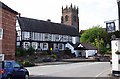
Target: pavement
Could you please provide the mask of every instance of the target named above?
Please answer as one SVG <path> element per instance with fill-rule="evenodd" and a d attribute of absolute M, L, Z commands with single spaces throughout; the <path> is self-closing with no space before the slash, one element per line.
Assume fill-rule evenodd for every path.
<path fill-rule="evenodd" d="M 36 66 L 40 66 L 49 65 L 55 65 L 66 64 L 70 64 L 72 62 L 45 62 L 43 63 L 35 63 Z"/>
<path fill-rule="evenodd" d="M 49 65 L 54 65 L 67 64 L 81 62 L 95 62 L 95 59 L 91 58 L 85 59 L 87 58 L 72 58 L 70 59 L 62 59 L 58 61 L 52 62 L 46 62 L 38 63 L 34 63 L 38 66 Z"/>

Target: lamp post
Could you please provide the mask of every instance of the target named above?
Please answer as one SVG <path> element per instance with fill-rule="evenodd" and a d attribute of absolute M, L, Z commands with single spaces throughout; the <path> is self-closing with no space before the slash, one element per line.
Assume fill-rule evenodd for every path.
<path fill-rule="evenodd" d="M 118 8 L 118 19 L 120 19 L 120 0 L 117 0 Z M 118 30 L 120 31 L 120 20 L 118 20 L 119 22 L 119 26 Z"/>

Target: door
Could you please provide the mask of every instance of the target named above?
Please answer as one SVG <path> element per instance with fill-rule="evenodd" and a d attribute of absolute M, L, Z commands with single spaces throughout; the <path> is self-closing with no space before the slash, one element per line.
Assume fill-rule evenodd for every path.
<path fill-rule="evenodd" d="M 16 62 L 12 62 L 13 67 L 14 71 L 14 74 L 15 78 L 20 78 L 25 76 L 25 74 L 24 69 L 20 67 L 20 65 Z"/>

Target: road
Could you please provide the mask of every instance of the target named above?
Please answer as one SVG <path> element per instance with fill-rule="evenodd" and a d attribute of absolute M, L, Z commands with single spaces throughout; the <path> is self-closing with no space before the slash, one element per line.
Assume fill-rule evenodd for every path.
<path fill-rule="evenodd" d="M 31 76 L 51 77 L 109 77 L 108 73 L 109 74 L 110 74 L 111 66 L 109 63 L 110 62 L 82 62 L 78 63 L 65 64 L 57 65 L 51 65 L 39 66 L 26 68 L 29 70 Z"/>

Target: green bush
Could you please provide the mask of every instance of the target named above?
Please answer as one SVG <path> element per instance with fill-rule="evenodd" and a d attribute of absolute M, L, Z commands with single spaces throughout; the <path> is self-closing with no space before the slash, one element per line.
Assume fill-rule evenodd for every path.
<path fill-rule="evenodd" d="M 26 49 L 27 54 L 29 55 L 33 55 L 35 51 L 36 50 L 32 47 L 29 47 L 27 51 Z"/>
<path fill-rule="evenodd" d="M 65 51 L 64 49 L 64 54 L 71 56 L 72 54 L 70 49 L 68 48 L 67 47 Z"/>
<path fill-rule="evenodd" d="M 19 47 L 15 49 L 17 50 L 16 51 L 15 55 L 18 57 L 27 55 L 27 53 L 25 49 Z"/>
<path fill-rule="evenodd" d="M 39 55 L 44 56 L 50 55 L 49 54 L 48 52 L 43 52 Z"/>
<path fill-rule="evenodd" d="M 57 55 L 56 54 L 52 54 L 51 57 L 56 59 L 57 57 Z"/>
<path fill-rule="evenodd" d="M 35 64 L 30 62 L 31 61 L 24 61 L 20 63 L 25 67 L 28 67 L 35 66 Z"/>

